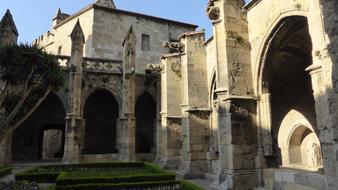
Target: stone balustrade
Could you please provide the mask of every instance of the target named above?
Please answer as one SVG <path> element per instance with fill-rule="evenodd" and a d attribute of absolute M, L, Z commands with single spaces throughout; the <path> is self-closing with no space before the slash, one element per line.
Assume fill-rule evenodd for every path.
<path fill-rule="evenodd" d="M 119 60 L 102 59 L 96 58 L 92 58 L 84 57 L 83 60 L 83 68 L 85 72 L 96 72 L 105 73 L 118 74 L 122 74 L 122 65 L 123 61 Z M 70 61 L 71 57 L 70 56 L 58 55 L 57 58 L 58 63 L 65 69 L 70 68 Z"/>
<path fill-rule="evenodd" d="M 67 56 L 60 55 L 56 56 L 57 58 L 57 60 L 60 65 L 61 66 L 65 68 L 69 67 L 70 63 L 69 64 L 70 60 L 70 56 Z"/>
<path fill-rule="evenodd" d="M 84 58 L 83 63 L 83 65 L 84 71 L 89 72 L 98 72 L 107 73 L 118 74 L 122 74 L 122 65 L 123 61 L 119 60 L 102 59 L 96 58 Z"/>

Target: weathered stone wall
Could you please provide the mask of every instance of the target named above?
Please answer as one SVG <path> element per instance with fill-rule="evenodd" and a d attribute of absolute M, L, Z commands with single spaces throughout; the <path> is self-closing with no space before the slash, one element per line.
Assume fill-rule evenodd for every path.
<path fill-rule="evenodd" d="M 63 149 L 63 134 L 62 130 L 45 130 L 43 134 L 43 139 L 42 158 L 44 160 L 53 159 L 57 158 L 61 158 Z"/>
<path fill-rule="evenodd" d="M 92 50 L 92 40 L 93 30 L 94 10 L 90 9 L 78 15 L 73 18 L 70 18 L 68 22 L 61 23 L 50 30 L 50 34 L 44 34 L 42 40 L 38 43 L 41 45 L 49 52 L 56 54 L 60 53 L 60 55 L 66 55 L 71 56 L 71 40 L 69 36 L 71 33 L 78 19 L 79 19 L 85 37 L 84 56 L 87 57 L 93 57 Z M 60 46 L 61 48 L 61 52 L 58 52 Z"/>
<path fill-rule="evenodd" d="M 123 40 L 129 29 L 132 26 L 136 36 L 136 61 L 137 59 L 136 68 L 136 73 L 144 73 L 147 64 L 159 64 L 161 55 L 169 51 L 161 47 L 164 41 L 173 40 L 177 39 L 181 33 L 194 30 L 194 27 L 181 25 L 176 25 L 168 22 L 160 21 L 139 16 L 139 17 L 131 15 L 121 11 L 109 9 L 95 8 L 94 14 L 93 35 L 93 52 L 92 56 L 96 57 L 112 59 L 122 59 L 123 57 L 122 46 Z M 146 51 L 142 50 L 142 34 L 150 35 L 150 50 Z"/>

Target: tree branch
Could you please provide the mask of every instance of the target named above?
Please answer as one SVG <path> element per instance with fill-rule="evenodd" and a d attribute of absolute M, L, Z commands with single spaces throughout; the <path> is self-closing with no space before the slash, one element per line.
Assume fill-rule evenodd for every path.
<path fill-rule="evenodd" d="M 50 86 L 49 85 L 44 94 L 30 110 L 19 120 L 7 131 L 5 130 L 10 127 L 7 125 L 2 128 L 0 128 L 0 138 L 1 140 L 3 136 L 6 136 L 11 133 L 24 123 L 36 110 L 47 97 L 51 91 L 52 87 Z"/>
<path fill-rule="evenodd" d="M 0 126 L 0 130 L 1 129 L 9 124 L 15 117 L 20 110 L 20 109 L 26 100 L 26 99 L 30 93 L 33 89 L 33 86 L 32 86 L 29 88 L 28 88 L 30 80 L 31 80 L 33 73 L 33 69 L 32 69 L 28 76 L 24 86 L 23 93 L 20 99 L 15 107 L 6 118 L 5 120 L 1 122 Z"/>

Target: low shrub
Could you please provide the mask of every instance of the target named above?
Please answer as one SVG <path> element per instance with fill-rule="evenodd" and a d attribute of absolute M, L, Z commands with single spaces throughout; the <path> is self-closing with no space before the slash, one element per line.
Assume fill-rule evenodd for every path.
<path fill-rule="evenodd" d="M 73 176 L 67 176 L 68 172 L 63 172 L 57 177 L 56 181 L 56 185 L 70 185 L 94 183 L 118 183 L 145 182 L 158 181 L 162 181 L 175 180 L 175 175 L 169 174 L 163 173 L 165 174 L 138 174 L 136 173 L 131 175 L 119 176 L 112 176 L 106 175 L 94 176 L 96 175 L 88 176 L 77 177 Z"/>
<path fill-rule="evenodd" d="M 46 190 L 56 190 L 56 186 L 54 185 L 47 188 L 49 189 Z"/>
<path fill-rule="evenodd" d="M 164 173 L 174 175 L 176 174 L 174 172 L 170 172 L 163 169 L 158 165 L 157 164 L 145 162 L 144 164 L 144 168 L 145 168 L 153 172 L 154 173 Z"/>
<path fill-rule="evenodd" d="M 15 176 L 16 180 L 21 181 L 34 181 L 40 183 L 54 183 L 59 174 L 64 171 L 75 171 L 98 170 L 105 170 L 109 169 L 126 168 L 126 169 L 131 168 L 140 168 L 144 167 L 144 163 L 142 162 L 118 162 L 114 163 L 102 163 L 84 164 L 62 165 L 57 165 L 43 166 L 36 168 L 27 170 L 19 173 Z"/>
<path fill-rule="evenodd" d="M 12 172 L 12 168 L 8 167 L 1 167 L 0 170 L 0 177 L 3 177 L 11 173 Z"/>
<path fill-rule="evenodd" d="M 144 163 L 142 162 L 116 162 L 112 163 L 100 163 L 82 164 L 62 165 L 57 165 L 43 166 L 38 168 L 39 171 L 45 171 L 43 172 L 50 171 L 48 172 L 61 171 L 77 171 L 96 170 L 103 170 L 112 169 L 123 168 L 127 169 L 136 168 L 142 168 L 144 167 Z"/>
<path fill-rule="evenodd" d="M 37 184 L 36 183 L 20 182 L 10 182 L 8 183 L 4 182 L 0 182 L 0 189 L 3 190 L 38 190 L 39 188 Z"/>
<path fill-rule="evenodd" d="M 128 183 L 117 183 L 119 184 L 113 183 L 99 183 L 91 184 L 93 183 L 83 184 L 73 185 L 61 186 L 57 185 L 55 190 L 110 190 L 115 189 L 113 190 L 127 189 L 131 189 L 129 190 L 136 189 L 151 189 L 158 188 L 170 190 L 179 190 L 180 188 L 180 182 L 171 180 L 170 181 L 166 181 L 148 182 Z"/>
<path fill-rule="evenodd" d="M 205 189 L 193 183 L 186 181 L 181 181 L 181 186 L 183 190 L 203 190 Z"/>
<path fill-rule="evenodd" d="M 26 170 L 22 172 L 16 174 L 15 177 L 16 181 L 27 181 L 41 183 L 54 183 L 60 172 L 39 172 L 39 168 L 35 168 L 35 169 Z"/>

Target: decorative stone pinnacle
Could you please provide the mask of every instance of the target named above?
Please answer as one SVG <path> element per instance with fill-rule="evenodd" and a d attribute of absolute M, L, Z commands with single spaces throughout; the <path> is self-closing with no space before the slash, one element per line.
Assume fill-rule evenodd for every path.
<path fill-rule="evenodd" d="M 136 36 L 133 30 L 133 27 L 131 26 L 123 42 L 122 46 L 126 46 L 124 45 L 128 42 L 134 44 L 136 43 Z"/>
<path fill-rule="evenodd" d="M 80 42 L 85 43 L 85 40 L 83 31 L 81 26 L 80 23 L 79 19 L 78 19 L 73 29 L 71 34 L 70 35 L 70 36 L 73 42 L 74 41 L 81 40 Z"/>
<path fill-rule="evenodd" d="M 18 35 L 18 31 L 15 24 L 11 13 L 9 9 L 7 9 L 5 14 L 0 22 L 0 30 L 3 30 L 5 28 L 10 28 L 15 35 Z"/>
<path fill-rule="evenodd" d="M 95 4 L 96 5 L 103 7 L 114 9 L 116 8 L 115 4 L 113 0 L 97 0 Z"/>

